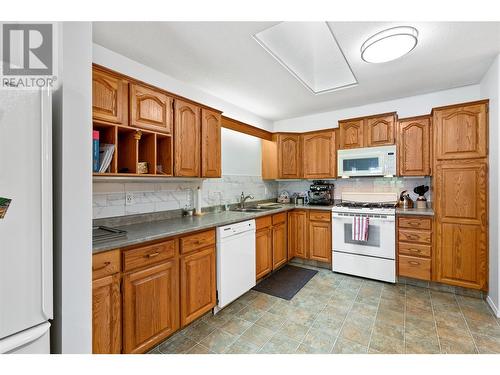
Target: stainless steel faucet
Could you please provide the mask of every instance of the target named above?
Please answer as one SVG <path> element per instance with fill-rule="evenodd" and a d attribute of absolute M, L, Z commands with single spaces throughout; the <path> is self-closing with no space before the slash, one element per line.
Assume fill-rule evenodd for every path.
<path fill-rule="evenodd" d="M 254 196 L 252 195 L 247 195 L 246 197 L 242 191 L 240 198 L 240 208 L 243 209 L 245 208 L 245 203 L 247 199 L 254 199 Z"/>

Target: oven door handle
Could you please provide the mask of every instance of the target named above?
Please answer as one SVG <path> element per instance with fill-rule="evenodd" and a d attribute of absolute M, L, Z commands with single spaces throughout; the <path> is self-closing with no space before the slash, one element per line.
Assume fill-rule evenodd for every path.
<path fill-rule="evenodd" d="M 393 216 L 389 216 L 385 218 L 377 217 L 367 217 L 370 219 L 370 223 L 394 223 L 395 221 L 395 217 Z M 333 220 L 339 220 L 352 222 L 352 218 L 355 216 L 336 216 L 334 213 L 333 218 Z"/>

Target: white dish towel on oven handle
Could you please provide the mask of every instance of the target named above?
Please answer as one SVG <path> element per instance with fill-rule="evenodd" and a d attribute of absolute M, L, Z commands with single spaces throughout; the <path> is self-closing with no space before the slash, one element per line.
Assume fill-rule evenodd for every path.
<path fill-rule="evenodd" d="M 352 228 L 352 240 L 355 241 L 364 241 L 364 242 L 368 241 L 369 225 L 369 218 L 367 217 L 355 216 L 353 217 Z"/>

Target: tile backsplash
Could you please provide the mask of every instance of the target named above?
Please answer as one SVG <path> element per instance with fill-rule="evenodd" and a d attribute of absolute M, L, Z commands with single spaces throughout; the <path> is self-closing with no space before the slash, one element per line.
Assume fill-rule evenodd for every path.
<path fill-rule="evenodd" d="M 190 188 L 193 192 L 195 200 L 196 190 L 200 186 L 202 193 L 202 208 L 222 204 L 230 204 L 238 202 L 242 191 L 246 194 L 252 194 L 256 200 L 262 200 L 276 198 L 278 190 L 278 183 L 274 181 L 264 181 L 258 176 L 228 176 L 216 179 L 196 180 L 175 180 L 167 182 L 99 182 L 93 182 L 93 215 L 94 219 L 181 209 L 190 204 Z M 126 205 L 126 194 L 133 196 L 131 204 Z"/>
<path fill-rule="evenodd" d="M 196 189 L 200 186 L 202 193 L 202 207 L 238 203 L 241 192 L 254 195 L 255 200 L 275 199 L 280 191 L 286 190 L 290 193 L 308 191 L 312 181 L 263 181 L 260 176 L 244 176 L 228 175 L 217 179 L 195 180 L 175 180 L 167 182 L 93 182 L 93 218 L 96 219 L 181 209 L 190 204 L 189 188 L 196 196 Z M 335 184 L 335 198 L 340 199 L 342 191 L 375 192 L 382 192 L 393 191 L 399 194 L 403 190 L 409 190 L 414 201 L 417 197 L 413 192 L 413 188 L 419 185 L 431 185 L 431 177 L 405 178 L 361 178 L 339 179 L 331 181 Z M 126 205 L 126 194 L 132 195 L 132 204 Z M 426 194 L 428 201 L 431 201 L 432 191 Z"/>
<path fill-rule="evenodd" d="M 335 199 L 340 199 L 343 191 L 368 192 L 395 192 L 399 195 L 403 190 L 408 190 L 413 201 L 419 196 L 412 191 L 417 186 L 422 185 L 431 186 L 431 177 L 407 177 L 403 178 L 397 177 L 390 178 L 380 177 L 366 177 L 362 178 L 336 179 L 331 181 L 335 186 Z M 279 181 L 278 192 L 285 190 L 292 194 L 296 192 L 303 192 L 308 191 L 312 181 Z M 426 195 L 427 201 L 432 201 L 432 192 L 430 189 Z"/>

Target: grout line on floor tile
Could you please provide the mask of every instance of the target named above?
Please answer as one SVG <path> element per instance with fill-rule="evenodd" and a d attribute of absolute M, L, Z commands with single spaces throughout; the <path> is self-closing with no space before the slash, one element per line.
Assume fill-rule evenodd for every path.
<path fill-rule="evenodd" d="M 374 329 L 375 323 L 376 322 L 379 311 L 381 299 L 381 296 L 382 292 L 381 292 L 378 303 L 377 307 L 377 311 L 375 317 L 375 319 L 373 323 L 371 328 L 370 337 L 368 342 L 367 351 L 369 354 L 372 338 L 373 333 Z M 383 286 L 382 289 L 383 291 Z"/>
<path fill-rule="evenodd" d="M 439 351 L 441 355 L 442 353 L 441 340 L 438 329 L 435 315 L 434 306 L 432 295 L 429 290 L 428 292 L 431 305 L 431 310 L 432 310 L 434 326 L 435 326 L 436 335 L 438 339 Z"/>
<path fill-rule="evenodd" d="M 407 305 L 407 299 L 406 286 L 406 282 L 404 285 L 404 298 L 405 296 L 404 303 L 404 307 L 403 326 L 403 353 L 406 354 L 406 323 Z"/>
<path fill-rule="evenodd" d="M 467 331 L 472 339 L 477 354 L 478 353 L 479 355 L 479 351 L 477 346 L 476 341 L 471 331 L 470 330 L 469 325 L 465 316 L 463 312 L 461 304 L 456 295 L 455 294 L 455 299 L 458 306 L 463 319 L 464 319 L 467 329 Z"/>
<path fill-rule="evenodd" d="M 350 307 L 345 316 L 340 327 L 339 332 L 333 343 L 333 345 L 330 352 L 334 349 L 337 342 L 341 334 L 347 318 L 352 310 L 352 309 L 357 298 L 361 289 L 361 287 L 364 282 L 365 281 L 363 281 L 358 288 L 357 292 L 351 303 Z M 344 282 L 344 281 L 345 280 L 341 281 Z M 339 287 L 341 285 L 340 283 Z M 368 347 L 367 350 L 368 352 Z"/>

